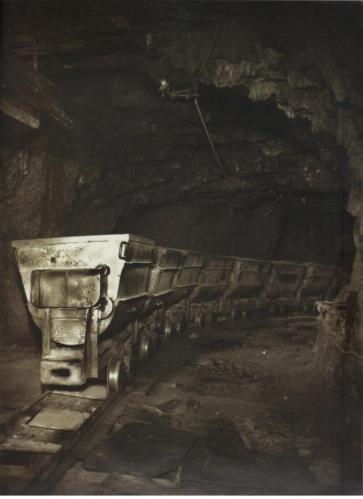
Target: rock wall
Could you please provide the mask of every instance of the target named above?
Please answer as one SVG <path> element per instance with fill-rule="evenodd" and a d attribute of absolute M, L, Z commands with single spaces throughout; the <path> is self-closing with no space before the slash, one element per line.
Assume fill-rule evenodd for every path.
<path fill-rule="evenodd" d="M 38 338 L 28 319 L 13 262 L 9 240 L 16 238 L 126 231 L 149 235 L 164 244 L 239 255 L 342 263 L 348 270 L 354 257 L 351 285 L 350 332 L 346 348 L 355 354 L 343 354 L 347 403 L 351 410 L 345 427 L 350 449 L 357 448 L 361 393 L 361 357 L 363 350 L 363 226 L 362 57 L 362 6 L 357 2 L 269 3 L 257 2 L 128 2 L 87 0 L 76 2 L 53 1 L 51 14 L 45 0 L 5 2 L 8 46 L 27 62 L 31 63 L 72 97 L 81 125 L 77 134 L 68 134 L 41 115 L 41 130 L 32 133 L 2 117 L 0 188 L 0 263 L 3 275 L 0 290 L 0 341 L 30 342 Z M 166 79 L 172 89 L 190 90 L 198 86 L 200 108 L 222 164 L 216 164 L 192 100 L 160 97 L 160 79 Z"/>
<path fill-rule="evenodd" d="M 15 260 L 10 240 L 50 236 L 62 234 L 67 223 L 68 210 L 75 192 L 71 185 L 74 181 L 73 176 L 76 170 L 75 161 L 67 155 L 62 144 L 42 133 L 28 135 L 21 143 L 12 142 L 3 143 L 2 152 L 3 158 L 0 209 L 2 215 L 0 222 L 1 245 L 0 250 L 0 266 L 2 270 L 1 303 L 0 316 L 1 344 L 16 342 L 28 344 L 38 344 L 38 335 L 32 326 L 25 308 L 21 283 L 15 267 Z M 2 125 L 6 125 L 5 119 Z"/>
<path fill-rule="evenodd" d="M 168 164 L 173 165 L 173 148 L 167 143 L 169 158 L 159 164 L 153 157 L 153 170 L 149 168 L 149 149 L 145 148 L 138 156 L 138 165 L 131 163 L 122 168 L 96 162 L 89 153 L 86 141 L 49 123 L 46 129 L 26 134 L 20 142 L 14 139 L 2 144 L 3 163 L 0 208 L 4 216 L 0 220 L 1 241 L 0 254 L 3 282 L 1 289 L 1 340 L 3 344 L 13 343 L 39 344 L 39 335 L 30 321 L 26 308 L 10 242 L 15 239 L 116 232 L 132 232 L 153 238 L 160 244 L 249 257 L 319 261 L 336 265 L 341 263 L 342 255 L 346 254 L 345 265 L 348 270 L 351 259 L 350 220 L 344 218 L 341 194 L 333 192 L 322 194 L 307 192 L 270 194 L 257 182 L 253 191 L 252 169 L 246 152 L 244 177 L 251 187 L 246 190 L 243 182 L 235 183 L 233 192 L 225 191 L 224 182 L 217 179 L 206 182 L 200 170 L 203 164 L 200 159 L 195 164 L 195 176 L 191 176 L 180 168 L 170 171 L 168 186 L 158 182 L 166 173 Z M 178 160 L 184 161 L 183 155 L 179 153 Z"/>

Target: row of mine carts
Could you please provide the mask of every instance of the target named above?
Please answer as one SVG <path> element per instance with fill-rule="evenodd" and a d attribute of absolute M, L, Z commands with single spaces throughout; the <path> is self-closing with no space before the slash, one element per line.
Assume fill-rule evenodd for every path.
<path fill-rule="evenodd" d="M 105 373 L 109 391 L 117 391 L 133 372 L 136 365 L 148 357 L 163 339 L 181 332 L 189 322 L 199 327 L 211 322 L 237 318 L 249 314 L 313 312 L 315 300 L 331 300 L 347 278 L 343 271 L 333 267 L 309 263 L 302 264 L 282 261 L 266 261 L 234 257 L 208 255 L 200 252 L 160 247 L 151 240 L 128 234 L 116 235 L 71 237 L 17 241 L 13 244 L 29 310 L 35 323 L 42 331 L 41 382 L 46 385 L 81 386 L 89 380 L 100 378 Z"/>

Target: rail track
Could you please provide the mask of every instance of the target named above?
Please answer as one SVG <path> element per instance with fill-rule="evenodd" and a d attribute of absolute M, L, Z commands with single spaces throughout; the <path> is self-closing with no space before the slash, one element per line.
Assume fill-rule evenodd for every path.
<path fill-rule="evenodd" d="M 6 494 L 41 494 L 49 492 L 54 484 L 61 478 L 63 474 L 72 463 L 73 451 L 82 441 L 98 421 L 107 416 L 118 400 L 121 394 L 112 394 L 105 399 L 99 384 L 91 390 L 75 393 L 60 392 L 55 390 L 46 391 L 25 408 L 17 411 L 5 427 L 0 445 L 1 462 L 0 467 L 0 475 L 1 493 Z"/>
<path fill-rule="evenodd" d="M 42 394 L 27 406 L 17 411 L 7 423 L 0 437 L 0 493 L 5 494 L 19 494 L 40 495 L 51 494 L 67 472 L 82 455 L 90 440 L 109 429 L 124 410 L 123 401 L 125 391 L 149 395 L 158 389 L 173 370 L 177 370 L 186 362 L 181 358 L 176 364 L 168 362 L 165 365 L 157 359 L 157 370 L 149 369 L 146 363 L 141 364 L 123 391 L 107 395 L 106 385 L 91 385 L 83 390 L 66 390 L 53 389 Z M 189 336 L 197 329 L 190 324 L 183 335 Z M 266 319 L 251 319 L 254 326 L 263 324 Z M 164 349 L 162 346 L 159 352 L 163 360 Z M 175 342 L 171 339 L 170 348 Z M 164 351 L 168 355 L 168 347 Z"/>
<path fill-rule="evenodd" d="M 60 390 L 59 388 L 46 391 L 25 407 L 17 411 L 8 421 L 0 434 L 0 494 L 27 494 L 38 495 L 51 493 L 67 471 L 77 459 L 78 453 L 87 442 L 90 435 L 98 431 L 111 416 L 112 411 L 121 403 L 127 385 L 129 390 L 140 389 L 140 377 L 135 378 L 136 373 L 141 375 L 141 390 L 147 395 L 154 391 L 173 370 L 173 366 L 169 364 L 167 370 L 161 368 L 150 376 L 143 377 L 142 373 L 146 363 L 140 360 L 134 374 L 120 392 L 108 393 L 106 384 L 90 384 L 84 390 L 74 389 Z M 189 324 L 182 334 L 189 335 L 196 329 L 195 325 Z"/>
<path fill-rule="evenodd" d="M 124 391 L 108 394 L 106 385 L 94 384 L 83 390 L 64 390 L 54 389 L 46 391 L 25 407 L 17 410 L 6 424 L 0 436 L 0 494 L 24 494 L 39 495 L 51 493 L 55 487 L 75 461 L 77 457 L 77 451 L 88 439 L 90 432 L 94 431 L 109 417 L 113 410 L 121 402 Z M 165 377 L 166 373 L 159 372 L 143 383 L 143 389 L 146 393 L 153 390 Z M 128 385 L 132 390 L 133 378 L 130 378 Z M 186 335 L 192 331 L 186 330 Z"/>

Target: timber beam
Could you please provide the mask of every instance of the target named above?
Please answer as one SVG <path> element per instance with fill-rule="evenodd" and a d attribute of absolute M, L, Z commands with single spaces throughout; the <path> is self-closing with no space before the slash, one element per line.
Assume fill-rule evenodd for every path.
<path fill-rule="evenodd" d="M 38 129 L 40 125 L 40 117 L 39 113 L 27 104 L 21 101 L 17 98 L 8 93 L 6 90 L 2 90 L 0 98 L 0 110 L 4 113 L 10 116 L 14 119 L 34 129 Z"/>
<path fill-rule="evenodd" d="M 29 109 L 33 109 L 38 113 L 47 113 L 64 127 L 71 129 L 76 127 L 76 121 L 75 116 L 70 98 L 55 85 L 30 65 L 25 63 L 23 60 L 13 53 L 2 54 L 1 61 L 2 72 L 1 77 L 1 83 L 2 91 L 6 90 L 4 103 L 1 108 L 6 113 L 22 121 L 23 112 L 14 111 L 14 106 L 22 109 L 21 105 L 15 105 L 14 100 L 10 103 L 8 98 L 9 93 L 17 98 Z M 36 121 L 27 117 L 26 120 L 35 125 Z"/>

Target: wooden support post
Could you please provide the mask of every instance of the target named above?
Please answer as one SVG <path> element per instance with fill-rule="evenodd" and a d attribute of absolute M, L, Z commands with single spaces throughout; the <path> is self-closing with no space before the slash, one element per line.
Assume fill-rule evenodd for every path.
<path fill-rule="evenodd" d="M 60 123 L 63 127 L 72 129 L 76 126 L 76 122 L 72 105 L 70 100 L 57 86 L 42 75 L 30 65 L 25 63 L 21 58 L 14 54 L 5 53 L 1 57 L 0 62 L 2 70 L 0 78 L 1 78 L 1 87 L 17 97 L 23 102 L 38 111 L 47 113 Z"/>
<path fill-rule="evenodd" d="M 315 368 L 322 383 L 331 383 L 335 384 L 341 382 L 342 368 L 342 358 L 347 336 L 346 325 L 346 304 L 349 291 L 349 286 L 341 290 L 334 302 L 318 302 L 317 306 L 319 314 L 320 329 L 315 342 L 314 348 Z"/>
<path fill-rule="evenodd" d="M 38 129 L 40 125 L 40 117 L 39 113 L 23 102 L 9 94 L 7 91 L 3 90 L 0 97 L 0 110 L 4 113 L 8 115 L 18 121 L 34 129 Z"/>

